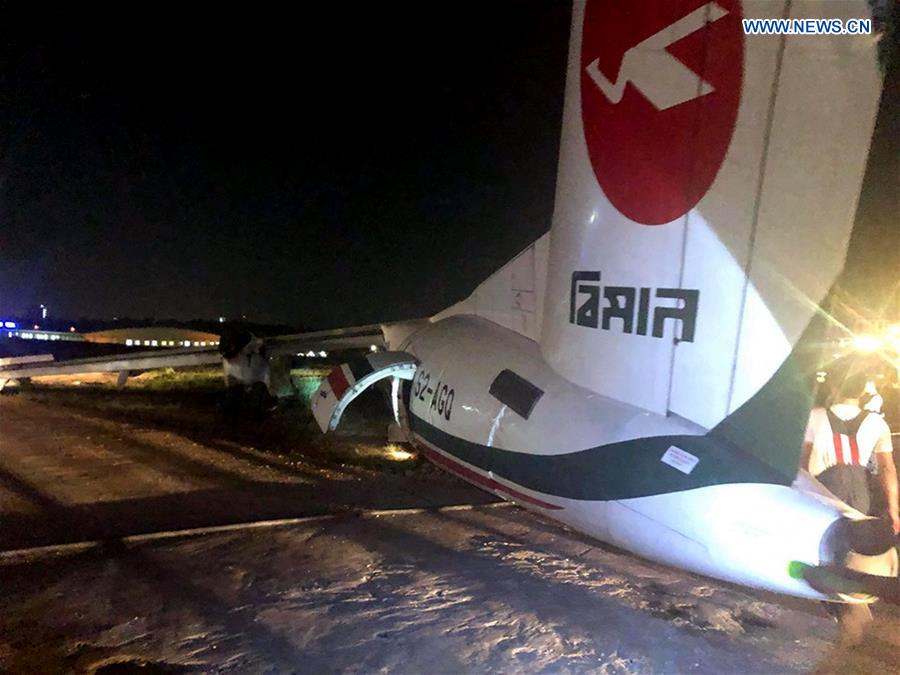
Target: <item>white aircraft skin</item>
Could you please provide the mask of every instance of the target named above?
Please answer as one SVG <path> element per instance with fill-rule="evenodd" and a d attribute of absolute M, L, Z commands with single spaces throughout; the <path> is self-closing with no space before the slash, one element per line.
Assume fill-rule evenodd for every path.
<path fill-rule="evenodd" d="M 806 598 L 829 599 L 789 573 L 791 562 L 819 565 L 826 532 L 850 510 L 845 505 L 784 485 L 764 482 L 768 472 L 756 465 L 760 482 L 715 484 L 668 492 L 679 482 L 690 485 L 689 476 L 658 460 L 667 448 L 696 433 L 694 425 L 678 418 L 658 416 L 596 394 L 559 377 L 544 361 L 537 343 L 479 317 L 461 315 L 447 318 L 413 334 L 401 348 L 419 361 L 410 393 L 408 425 L 412 440 L 431 462 L 501 497 L 563 523 L 579 531 L 652 560 L 735 583 Z M 526 421 L 488 393 L 493 377 L 506 367 L 545 392 Z M 648 471 L 637 473 L 636 444 L 644 443 L 652 461 Z M 604 475 L 612 473 L 623 497 L 604 500 Z M 526 479 L 518 484 L 491 466 L 517 464 Z M 717 453 L 724 461 L 736 464 L 747 461 L 724 446 Z M 592 499 L 571 497 L 578 492 L 597 495 Z M 538 460 L 530 470 L 526 464 L 531 457 Z M 673 479 L 664 486 L 656 484 L 663 478 Z M 542 492 L 528 485 L 546 486 Z M 584 458 L 572 461 L 581 450 Z"/>
<path fill-rule="evenodd" d="M 815 590 L 796 569 L 837 564 L 880 576 L 897 575 L 896 551 L 841 559 L 839 530 L 844 521 L 866 518 L 827 494 L 811 479 L 794 484 L 808 405 L 785 386 L 792 350 L 843 266 L 882 84 L 871 37 L 742 36 L 740 17 L 869 17 L 866 2 L 807 3 L 669 0 L 636 5 L 623 14 L 620 3 L 604 0 L 575 0 L 555 212 L 551 233 L 528 249 L 533 279 L 514 260 L 464 301 L 427 322 L 384 327 L 388 352 L 362 366 L 345 365 L 327 378 L 312 404 L 322 430 L 334 429 L 349 401 L 378 378 L 394 377 L 394 413 L 412 441 L 430 461 L 494 494 L 646 558 L 725 581 L 811 599 L 868 603 L 872 596 Z M 719 139 L 721 155 L 704 188 L 679 205 L 679 179 L 664 156 L 656 168 L 651 150 L 665 155 L 669 124 L 677 141 L 679 124 L 699 132 Z M 636 191 L 616 176 L 616 160 L 629 164 L 635 156 Z M 710 35 L 706 49 L 723 51 L 698 61 L 688 53 Z M 614 145 L 622 134 L 635 134 L 636 147 Z M 644 120 L 659 136 L 642 140 Z M 666 203 L 665 184 L 676 189 Z M 816 86 L 798 85 L 813 76 Z"/>

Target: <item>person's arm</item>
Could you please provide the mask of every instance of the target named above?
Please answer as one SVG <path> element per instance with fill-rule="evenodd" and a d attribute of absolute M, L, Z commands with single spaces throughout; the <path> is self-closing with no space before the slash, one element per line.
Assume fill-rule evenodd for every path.
<path fill-rule="evenodd" d="M 876 455 L 878 466 L 879 477 L 888 505 L 888 512 L 892 523 L 894 534 L 900 534 L 900 504 L 898 504 L 898 485 L 897 472 L 891 452 L 881 452 Z"/>
<path fill-rule="evenodd" d="M 810 441 L 804 441 L 802 447 L 802 451 L 800 463 L 800 469 L 809 472 L 809 464 L 811 456 L 813 445 Z"/>
<path fill-rule="evenodd" d="M 799 469 L 809 472 L 809 465 L 813 447 L 814 433 L 814 426 L 815 408 L 810 413 L 803 440 Z"/>
<path fill-rule="evenodd" d="M 900 534 L 900 505 L 898 503 L 898 483 L 896 466 L 893 460 L 893 450 L 890 429 L 883 419 L 879 419 L 881 428 L 874 448 L 880 480 L 887 504 L 889 517 L 892 523 L 894 534 Z"/>

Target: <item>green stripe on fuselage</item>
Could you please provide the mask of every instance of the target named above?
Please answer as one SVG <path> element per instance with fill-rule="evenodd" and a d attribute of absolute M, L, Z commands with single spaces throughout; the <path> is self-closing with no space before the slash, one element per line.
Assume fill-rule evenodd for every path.
<path fill-rule="evenodd" d="M 570 499 L 603 501 L 625 499 L 670 493 L 729 483 L 763 483 L 787 485 L 791 482 L 753 456 L 708 436 L 671 436 L 642 438 L 566 453 L 541 455 L 489 447 L 461 439 L 431 425 L 414 415 L 410 415 L 411 429 L 433 445 L 486 472 L 491 470 L 495 476 L 536 492 Z M 661 461 L 663 454 L 673 445 L 696 456 L 699 460 L 689 475 Z"/>

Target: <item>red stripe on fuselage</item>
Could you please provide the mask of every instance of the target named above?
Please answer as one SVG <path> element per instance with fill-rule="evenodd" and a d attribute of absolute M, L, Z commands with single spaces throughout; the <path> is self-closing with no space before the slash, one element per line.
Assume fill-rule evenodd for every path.
<path fill-rule="evenodd" d="M 511 488 L 487 476 L 481 474 L 435 450 L 425 447 L 423 451 L 429 460 L 462 478 L 489 490 L 501 492 L 515 500 L 531 504 L 545 509 L 556 510 L 561 510 L 563 507 L 542 501 Z M 416 435 L 423 444 L 428 442 Z"/>
<path fill-rule="evenodd" d="M 329 383 L 336 399 L 340 400 L 342 396 L 350 386 L 341 365 L 332 370 L 327 377 Z"/>

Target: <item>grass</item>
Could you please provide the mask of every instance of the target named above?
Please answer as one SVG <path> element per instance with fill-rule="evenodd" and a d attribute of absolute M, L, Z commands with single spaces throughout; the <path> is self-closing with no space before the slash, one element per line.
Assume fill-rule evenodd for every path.
<path fill-rule="evenodd" d="M 225 440 L 286 457 L 315 459 L 338 465 L 346 464 L 389 471 L 408 471 L 419 466 L 418 456 L 409 447 L 386 443 L 386 431 L 390 418 L 388 405 L 379 391 L 366 391 L 347 409 L 337 433 L 322 434 L 311 414 L 310 401 L 328 370 L 321 368 L 291 369 L 289 386 L 286 373 L 279 389 L 292 391 L 293 395 L 280 398 L 275 412 L 263 419 L 233 419 L 225 417 L 220 406 L 224 390 L 221 369 L 206 366 L 187 369 L 151 371 L 129 378 L 124 389 L 116 388 L 116 374 L 44 378 L 16 389 L 19 395 L 48 404 L 66 406 L 85 413 L 132 424 L 148 425 L 180 433 L 197 442 L 208 440 Z"/>

